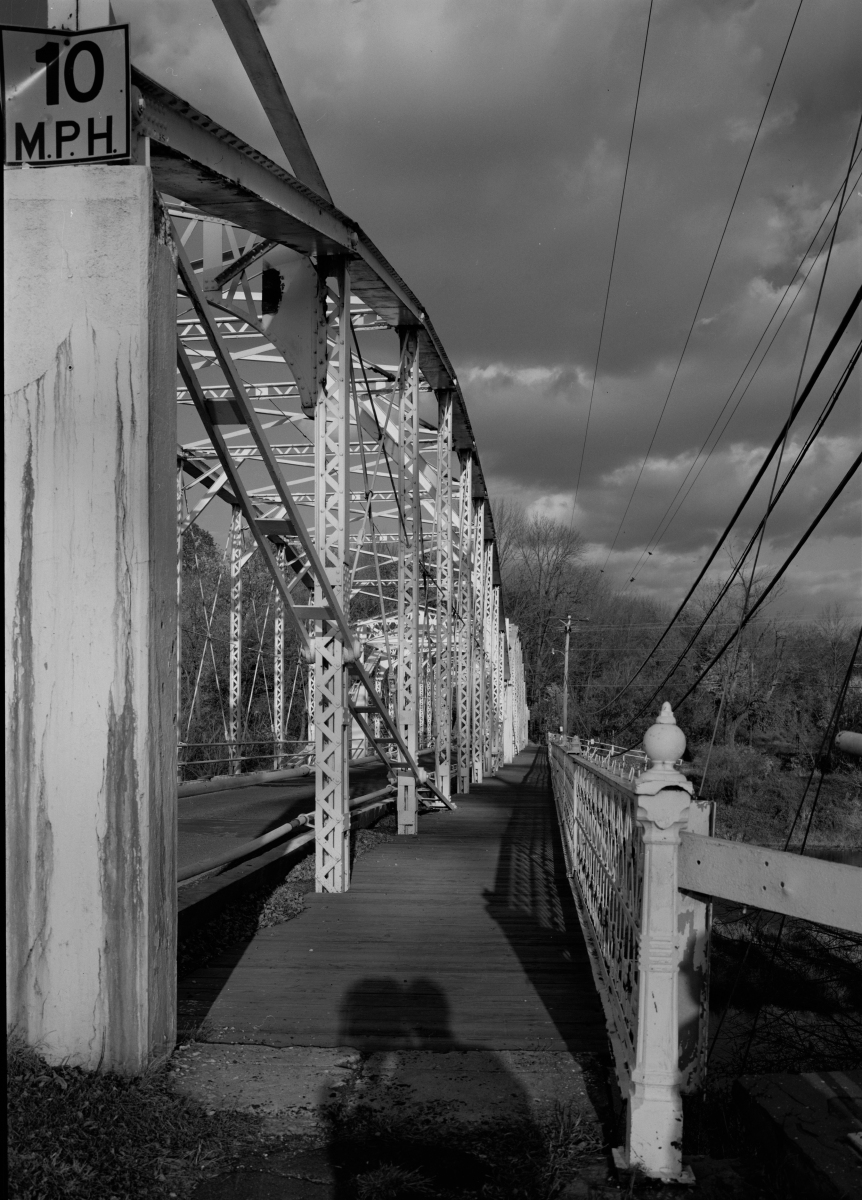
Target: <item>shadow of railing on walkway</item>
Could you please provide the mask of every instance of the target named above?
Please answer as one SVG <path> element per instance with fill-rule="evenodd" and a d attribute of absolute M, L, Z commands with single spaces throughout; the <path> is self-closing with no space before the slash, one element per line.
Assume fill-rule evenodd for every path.
<path fill-rule="evenodd" d="M 607 1053 L 604 1016 L 594 985 L 585 942 L 566 876 L 564 858 L 553 803 L 545 748 L 538 748 L 527 773 L 514 785 L 507 780 L 505 767 L 493 781 L 515 790 L 510 818 L 502 840 L 493 892 L 485 892 L 488 912 L 502 930 L 567 1048 L 574 1053 Z"/>

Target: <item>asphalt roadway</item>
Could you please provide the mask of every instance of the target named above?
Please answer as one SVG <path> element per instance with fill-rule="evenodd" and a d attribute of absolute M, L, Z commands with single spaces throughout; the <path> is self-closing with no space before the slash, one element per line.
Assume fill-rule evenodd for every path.
<path fill-rule="evenodd" d="M 180 798 L 178 802 L 178 868 L 210 858 L 262 835 L 304 813 L 312 810 L 314 805 L 314 778 L 312 774 L 290 781 L 221 791 Z M 387 773 L 380 762 L 351 767 L 350 778 L 350 798 L 384 787 Z"/>

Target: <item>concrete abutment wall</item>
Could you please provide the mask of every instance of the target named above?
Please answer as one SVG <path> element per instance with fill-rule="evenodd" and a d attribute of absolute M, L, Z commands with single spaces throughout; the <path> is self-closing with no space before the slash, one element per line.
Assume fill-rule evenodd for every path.
<path fill-rule="evenodd" d="M 5 171 L 5 416 L 7 1025 L 55 1061 L 133 1072 L 171 1051 L 175 1035 L 176 640 L 175 363 L 176 274 L 166 220 L 146 166 L 77 166 Z"/>

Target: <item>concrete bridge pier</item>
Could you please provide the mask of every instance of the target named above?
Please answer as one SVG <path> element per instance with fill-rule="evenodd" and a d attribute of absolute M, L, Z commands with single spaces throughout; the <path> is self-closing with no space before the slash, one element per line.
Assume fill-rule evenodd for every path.
<path fill-rule="evenodd" d="M 171 1051 L 175 1036 L 176 575 L 175 402 L 176 276 L 166 220 L 146 166 L 84 165 L 5 171 L 6 369 L 5 430 L 7 972 L 7 1024 L 54 1061 L 133 1072 Z"/>

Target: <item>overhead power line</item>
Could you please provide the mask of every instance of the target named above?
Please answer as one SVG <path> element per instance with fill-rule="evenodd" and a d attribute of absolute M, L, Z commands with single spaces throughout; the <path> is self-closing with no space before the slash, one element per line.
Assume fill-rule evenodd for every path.
<path fill-rule="evenodd" d="M 799 1 L 771 86 L 756 130 L 717 246 L 669 387 L 636 480 L 605 560 L 606 567 L 621 532 L 653 447 L 665 413 L 710 282 L 760 133 L 792 36 L 804 0 Z"/>
<path fill-rule="evenodd" d="M 853 196 L 847 196 L 841 205 L 840 199 L 846 184 L 846 178 L 835 195 L 793 274 L 783 291 L 765 327 L 692 461 L 686 474 L 666 508 L 633 569 L 633 578 L 638 575 L 645 558 L 652 555 L 673 524 L 707 463 L 717 448 L 724 434 L 742 402 L 797 300 L 826 245 L 826 238 L 804 275 L 794 296 L 777 326 L 764 352 L 733 407 L 715 441 L 700 466 L 696 466 L 760 347 L 822 231 L 834 204 L 839 201 L 840 210 L 832 227 L 827 232 L 827 239 Z M 695 475 L 674 512 L 670 513 L 693 471 Z M 852 184 L 851 193 L 862 178 L 861 173 Z M 852 164 L 854 169 L 862 155 L 861 151 Z M 631 578 L 622 590 L 627 590 Z"/>
<path fill-rule="evenodd" d="M 759 537 L 752 564 L 741 612 L 740 629 L 744 622 L 750 594 L 755 578 L 757 567 L 764 543 L 768 518 L 774 506 L 773 501 L 778 483 L 783 458 L 787 445 L 789 426 L 787 426 L 782 444 L 777 457 L 766 510 L 759 527 Z M 796 400 L 802 381 L 812 338 L 826 281 L 838 227 L 837 219 L 833 226 L 828 250 L 806 339 L 791 403 L 791 410 Z M 855 134 L 842 192 L 842 203 L 845 196 L 862 122 L 861 116 Z M 736 656 L 737 660 L 741 643 L 736 643 Z M 849 366 L 847 377 L 853 368 Z"/>
<path fill-rule="evenodd" d="M 787 432 L 803 407 L 831 357 L 841 340 L 849 324 L 862 302 L 862 286 L 857 291 L 830 341 L 812 372 L 806 385 L 790 412 L 786 421 L 734 513 L 685 596 L 666 625 L 664 631 L 631 678 L 603 709 L 611 706 L 629 689 L 662 644 L 707 572 L 738 519 L 783 443 Z"/>
<path fill-rule="evenodd" d="M 741 571 L 745 561 L 758 537 L 762 537 L 768 519 L 835 406 L 851 374 L 862 355 L 862 341 L 856 347 L 836 386 L 791 466 L 778 491 L 771 497 L 767 510 L 752 535 L 730 574 L 724 582 L 683 649 L 678 655 L 673 665 L 645 703 L 644 708 L 649 705 L 673 676 L 695 643 L 711 617 L 729 591 L 735 578 Z M 754 580 L 756 560 L 746 592 L 746 598 Z M 740 619 L 745 615 L 744 610 Z"/>
<path fill-rule="evenodd" d="M 807 542 L 844 490 L 862 463 L 862 452 L 859 453 L 842 479 L 801 538 L 749 611 L 743 620 L 686 691 L 674 701 L 674 707 L 681 705 L 692 693 L 709 673 L 762 606 Z"/>
<path fill-rule="evenodd" d="M 589 429 L 594 396 L 602 347 L 610 293 L 613 275 L 625 196 L 640 97 L 654 1 L 650 0 L 634 109 L 617 220 L 616 225 L 609 273 L 604 303 L 600 332 L 589 401 L 587 418 L 582 446 L 572 510 L 572 518 L 578 494 Z"/>

